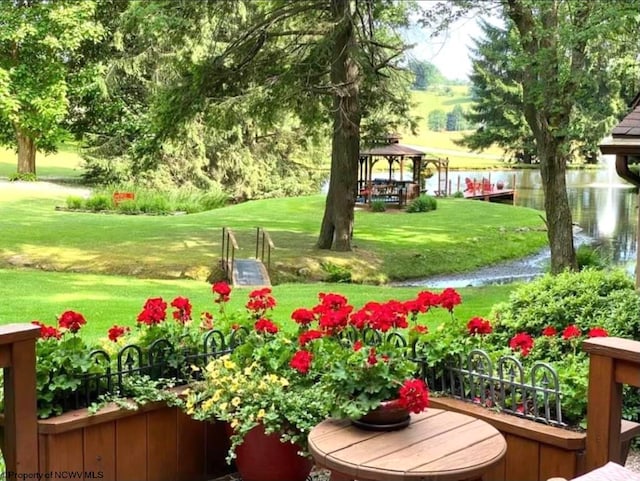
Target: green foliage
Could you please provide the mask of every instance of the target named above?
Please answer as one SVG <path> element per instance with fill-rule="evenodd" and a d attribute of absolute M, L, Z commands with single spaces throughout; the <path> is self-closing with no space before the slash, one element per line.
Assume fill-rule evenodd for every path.
<path fill-rule="evenodd" d="M 412 85 L 412 89 L 417 90 L 426 90 L 431 87 L 445 82 L 445 78 L 435 65 L 431 62 L 412 59 L 408 64 L 408 68 L 414 76 L 414 80 Z"/>
<path fill-rule="evenodd" d="M 581 244 L 576 250 L 576 255 L 578 266 L 580 270 L 587 268 L 598 269 L 605 269 L 611 263 L 606 259 L 604 258 L 601 250 L 597 248 L 586 244 Z"/>
<path fill-rule="evenodd" d="M 406 212 L 411 213 L 416 213 L 433 211 L 437 209 L 437 201 L 435 197 L 424 195 L 422 195 L 417 198 L 413 200 L 408 204 L 406 208 Z"/>
<path fill-rule="evenodd" d="M 467 129 L 467 123 L 464 117 L 464 111 L 460 105 L 456 105 L 451 111 L 447 113 L 446 118 L 446 131 L 458 131 Z"/>
<path fill-rule="evenodd" d="M 578 273 L 564 273 L 554 276 L 548 275 L 529 283 L 512 293 L 508 302 L 495 305 L 491 316 L 500 320 L 496 328 L 496 333 L 525 331 L 537 336 L 546 326 L 551 325 L 560 331 L 571 324 L 575 324 L 583 331 L 596 326 L 605 328 L 610 335 L 640 339 L 640 318 L 636 315 L 640 308 L 640 301 L 634 287 L 633 281 L 622 271 L 601 271 L 586 269 Z"/>
<path fill-rule="evenodd" d="M 66 201 L 69 209 L 85 209 L 94 211 L 113 210 L 126 214 L 166 214 L 177 212 L 195 213 L 222 207 L 227 204 L 227 196 L 218 189 L 212 188 L 206 192 L 193 188 L 183 188 L 155 189 L 142 187 L 131 184 L 120 184 L 106 187 L 102 189 L 95 190 L 89 198 L 85 199 L 75 197 Z M 113 201 L 114 192 L 131 192 L 135 198 L 118 202 L 116 206 Z"/>
<path fill-rule="evenodd" d="M 383 200 L 377 199 L 371 200 L 369 209 L 373 212 L 385 212 L 386 210 L 386 204 Z"/>
<path fill-rule="evenodd" d="M 452 194 L 453 199 L 454 198 L 459 199 L 464 198 L 464 193 L 460 191 L 457 191 Z"/>
<path fill-rule="evenodd" d="M 440 109 L 436 109 L 429 112 L 427 119 L 427 125 L 429 130 L 436 131 L 440 131 L 445 130 L 446 124 L 446 115 L 444 111 Z"/>
<path fill-rule="evenodd" d="M 327 261 L 322 263 L 322 267 L 323 271 L 327 273 L 325 281 L 327 282 L 344 283 L 350 283 L 352 280 L 352 274 L 349 269 L 339 265 Z"/>
<path fill-rule="evenodd" d="M 71 196 L 67 197 L 66 202 L 67 208 L 72 209 L 76 209 L 78 210 L 83 208 L 85 200 L 81 197 L 77 196 Z"/>
<path fill-rule="evenodd" d="M 0 36 L 0 144 L 17 146 L 17 134 L 34 140 L 36 148 L 47 152 L 54 151 L 57 144 L 65 135 L 61 124 L 68 112 L 69 105 L 67 79 L 69 64 L 82 44 L 96 41 L 103 33 L 103 29 L 93 18 L 97 2 L 91 0 L 51 2 L 40 0 L 23 4 L 0 2 L 0 22 L 3 26 Z"/>
<path fill-rule="evenodd" d="M 21 181 L 34 182 L 38 180 L 36 174 L 31 172 L 25 172 L 21 173 L 14 173 L 10 174 L 8 180 L 11 181 Z"/>
<path fill-rule="evenodd" d="M 85 208 L 92 211 L 96 212 L 101 211 L 111 210 L 113 207 L 112 199 L 109 195 L 102 193 L 95 193 L 88 198 L 84 203 Z"/>

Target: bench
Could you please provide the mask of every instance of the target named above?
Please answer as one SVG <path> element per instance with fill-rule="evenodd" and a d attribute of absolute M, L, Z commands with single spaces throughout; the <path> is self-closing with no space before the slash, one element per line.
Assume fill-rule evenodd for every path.
<path fill-rule="evenodd" d="M 119 206 L 117 205 L 122 202 L 131 200 L 131 201 L 135 200 L 135 193 L 131 192 L 114 192 L 113 195 L 113 202 L 115 206 Z"/>
<path fill-rule="evenodd" d="M 622 419 L 621 422 L 621 431 L 620 435 L 621 449 L 621 458 L 624 462 L 627 458 L 632 440 L 636 437 L 640 436 L 640 423 L 638 423 Z"/>

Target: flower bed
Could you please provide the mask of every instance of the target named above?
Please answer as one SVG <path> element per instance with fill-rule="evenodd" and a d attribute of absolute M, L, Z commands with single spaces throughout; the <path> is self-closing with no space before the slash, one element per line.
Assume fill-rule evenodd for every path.
<path fill-rule="evenodd" d="M 114 325 L 101 345 L 90 346 L 77 334 L 86 322 L 82 315 L 68 310 L 60 316 L 58 326 L 41 326 L 42 337 L 37 344 L 38 407 L 41 420 L 40 460 L 58 468 L 77 462 L 58 453 L 73 452 L 81 439 L 109 439 L 106 446 L 119 446 L 115 433 L 139 431 L 140 445 L 155 450 L 150 433 L 167 429 L 166 450 L 180 452 L 189 435 L 200 439 L 208 429 L 166 404 L 183 403 L 170 386 L 192 383 L 184 409 L 195 418 L 227 420 L 235 430 L 232 447 L 238 444 L 244 434 L 260 422 L 273 432 L 281 432 L 285 441 L 303 441 L 310 427 L 327 415 L 357 418 L 392 396 L 416 412 L 425 408 L 428 397 L 420 378 L 428 378 L 431 389 L 469 400 L 467 404 L 432 396 L 433 405 L 490 417 L 506 435 L 515 460 L 537 453 L 537 474 L 518 479 L 540 479 L 561 464 L 572 467 L 569 471 L 557 471 L 569 478 L 580 471 L 585 434 L 533 423 L 528 418 L 551 425 L 580 427 L 586 401 L 587 358 L 579 347 L 583 338 L 612 334 L 637 338 L 638 320 L 625 313 L 639 307 L 633 286 L 618 274 L 585 273 L 566 279 L 558 275 L 553 282 L 565 285 L 556 297 L 571 306 L 560 309 L 548 298 L 543 302 L 537 296 L 538 292 L 554 293 L 548 278 L 515 292 L 509 304 L 495 307 L 493 319 L 457 320 L 452 312 L 462 299 L 450 288 L 438 294 L 424 291 L 411 300 L 369 303 L 358 310 L 339 294 L 321 294 L 318 305 L 292 313 L 295 329 L 286 329 L 269 318 L 275 302 L 268 288 L 251 292 L 245 313 L 229 313 L 224 310 L 232 291 L 223 282 L 212 286 L 217 313 L 204 313 L 194 321 L 189 300 L 178 296 L 169 305 L 161 298 L 149 298 L 132 328 Z M 425 322 L 433 308 L 450 311 L 450 320 L 428 330 Z M 505 464 L 495 479 L 510 479 L 523 466 Z M 554 307 L 555 318 L 544 312 L 528 314 L 528 303 L 537 309 Z M 140 479 L 160 479 L 173 468 L 154 474 L 149 471 Z M 81 459 L 90 467 L 98 455 L 92 451 Z M 485 408 L 498 408 L 526 419 L 493 413 Z M 535 366 L 553 360 L 555 371 Z M 216 460 L 227 450 L 217 441 Z M 61 436 L 71 441 L 47 440 L 49 435 Z M 124 461 L 107 461 L 117 471 Z M 502 374 L 496 377 L 491 368 L 502 366 Z M 81 407 L 91 407 L 92 415 L 87 410 L 66 412 Z M 631 396 L 627 409 L 638 408 Z M 579 301 L 566 292 L 570 285 Z M 575 306 L 589 302 L 582 312 Z M 160 418 L 167 428 L 156 428 Z M 100 459 L 107 460 L 109 453 L 101 452 Z M 126 411 L 133 403 L 139 411 Z M 70 434 L 76 425 L 82 432 Z M 591 297 L 580 294 L 590 289 Z M 198 457 L 195 464 L 207 463 Z M 145 458 L 139 452 L 133 459 Z"/>

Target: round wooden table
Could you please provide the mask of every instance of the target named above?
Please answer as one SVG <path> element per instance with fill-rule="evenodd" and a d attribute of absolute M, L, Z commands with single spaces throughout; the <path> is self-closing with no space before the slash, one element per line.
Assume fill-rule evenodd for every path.
<path fill-rule="evenodd" d="M 332 471 L 331 481 L 347 481 L 351 480 L 366 481 L 456 481 L 480 479 L 487 470 L 500 461 L 506 452 L 506 441 L 499 431 L 484 421 L 458 413 L 431 408 L 420 414 L 412 416 L 411 424 L 407 428 L 390 432 L 367 431 L 353 426 L 349 420 L 326 420 L 314 428 L 309 435 L 309 449 L 317 465 Z"/>

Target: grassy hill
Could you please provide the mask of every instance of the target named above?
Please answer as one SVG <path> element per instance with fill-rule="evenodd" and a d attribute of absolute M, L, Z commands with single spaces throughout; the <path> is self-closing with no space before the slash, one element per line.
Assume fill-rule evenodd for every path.
<path fill-rule="evenodd" d="M 455 132 L 444 131 L 436 132 L 428 129 L 427 120 L 429 113 L 439 109 L 449 113 L 457 104 L 466 110 L 471 107 L 472 101 L 468 86 L 442 86 L 428 91 L 412 91 L 412 98 L 414 105 L 412 113 L 420 118 L 418 131 L 416 135 L 404 131 L 402 142 L 408 144 L 426 147 L 429 152 L 440 157 L 448 157 L 451 162 L 450 167 L 460 169 L 479 169 L 499 167 L 504 167 L 501 159 L 503 152 L 499 147 L 493 147 L 479 154 L 471 152 L 466 148 L 456 145 L 454 141 L 461 139 L 466 132 L 461 131 Z"/>

